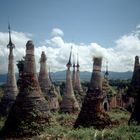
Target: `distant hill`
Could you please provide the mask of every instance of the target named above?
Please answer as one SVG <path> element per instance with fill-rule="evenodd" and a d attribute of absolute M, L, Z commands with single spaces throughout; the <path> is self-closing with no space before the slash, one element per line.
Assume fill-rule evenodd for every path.
<path fill-rule="evenodd" d="M 0 74 L 0 85 L 4 83 L 5 83 L 6 79 L 7 78 L 5 74 Z"/>
<path fill-rule="evenodd" d="M 110 70 L 109 75 L 109 79 L 131 79 L 132 77 L 133 72 L 132 71 L 122 72 L 111 72 Z"/>
<path fill-rule="evenodd" d="M 131 79 L 132 77 L 132 72 L 128 71 L 129 72 L 111 72 L 110 70 L 109 75 L 109 79 Z M 66 71 L 60 71 L 56 72 L 52 72 L 51 74 L 51 77 L 53 81 L 65 81 L 66 77 Z M 80 72 L 80 74 L 81 82 L 82 80 L 86 81 L 89 81 L 91 77 L 91 72 L 83 71 L 84 72 Z M 0 84 L 4 83 L 6 82 L 6 78 L 7 78 L 6 74 L 0 74 Z M 17 75 L 19 74 L 16 74 L 16 77 L 18 77 Z M 104 76 L 104 71 L 103 74 Z"/>
<path fill-rule="evenodd" d="M 110 70 L 109 75 L 109 79 L 131 79 L 132 77 L 132 75 L 133 73 L 129 71 L 127 72 L 111 72 Z M 61 80 L 59 81 L 64 80 L 66 79 L 66 71 L 58 71 L 60 72 L 51 73 L 52 78 L 55 82 L 56 79 L 58 81 Z M 84 72 L 80 72 L 80 76 L 81 80 L 89 81 L 91 77 L 91 72 L 83 71 Z M 103 74 L 104 76 L 104 71 Z"/>

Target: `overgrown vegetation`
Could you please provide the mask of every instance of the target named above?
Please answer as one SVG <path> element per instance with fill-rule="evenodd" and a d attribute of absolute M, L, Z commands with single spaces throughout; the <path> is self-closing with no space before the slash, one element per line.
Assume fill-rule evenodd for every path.
<path fill-rule="evenodd" d="M 108 113 L 112 121 L 117 123 L 118 121 L 118 124 L 123 124 L 121 123 L 126 124 L 127 124 L 130 117 L 130 113 L 126 110 L 123 108 L 117 108 L 115 109 L 115 108 L 110 111 Z"/>
<path fill-rule="evenodd" d="M 126 110 L 123 108 L 117 108 L 109 111 L 108 113 L 113 123 L 112 125 L 102 130 L 98 130 L 93 128 L 93 127 L 88 128 L 84 128 L 82 127 L 78 129 L 74 129 L 73 126 L 76 119 L 77 118 L 77 114 L 66 114 L 54 113 L 52 116 L 49 126 L 45 126 L 44 131 L 39 135 L 32 138 L 34 140 L 139 140 L 140 138 L 140 126 L 133 125 L 129 126 L 128 123 L 128 121 L 130 117 L 130 113 Z M 104 86 L 104 90 L 109 92 L 107 93 L 110 95 L 114 94 L 115 89 L 114 88 L 115 87 L 119 86 L 119 81 L 120 83 L 119 79 L 118 81 L 111 81 L 112 83 L 113 89 L 112 87 L 110 87 L 109 88 L 108 83 L 105 82 Z M 0 118 L 0 129 L 1 129 L 5 122 L 6 118 Z M 121 81 L 125 86 L 121 86 L 126 88 L 129 84 L 129 81 Z M 30 121 L 33 121 L 31 127 L 34 128 L 38 127 L 38 124 L 35 124 L 33 120 Z M 61 91 L 60 89 L 61 95 L 64 88 L 64 82 L 61 86 Z M 0 88 L 0 98 L 3 94 L 3 90 L 4 89 Z M 23 126 L 24 124 L 26 128 L 26 124 L 23 121 Z M 85 83 L 86 87 L 88 86 L 88 83 Z"/>
<path fill-rule="evenodd" d="M 113 126 L 110 126 L 102 130 L 98 130 L 93 128 L 94 127 L 86 128 L 82 128 L 82 127 L 78 129 L 73 129 L 73 125 L 77 116 L 76 114 L 63 114 L 55 113 L 53 116 L 50 126 L 48 126 L 46 127 L 44 132 L 40 135 L 32 138 L 34 140 L 53 140 L 57 139 L 62 140 L 139 140 L 140 136 L 140 126 L 134 126 L 136 125 L 130 126 L 127 125 L 130 115 L 126 110 L 121 108 L 117 108 L 110 111 L 107 113 L 110 115 L 111 119 L 114 123 Z"/>

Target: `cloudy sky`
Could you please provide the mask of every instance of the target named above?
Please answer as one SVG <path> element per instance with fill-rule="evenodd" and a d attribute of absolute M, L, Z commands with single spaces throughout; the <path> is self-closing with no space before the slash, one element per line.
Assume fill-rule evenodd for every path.
<path fill-rule="evenodd" d="M 50 67 L 51 71 L 56 71 L 65 70 L 69 55 L 70 47 L 73 46 L 73 51 L 76 57 L 77 52 L 79 53 L 80 67 L 81 71 L 92 71 L 92 60 L 93 56 L 103 56 L 103 65 L 102 70 L 104 70 L 106 61 L 108 61 L 109 66 L 109 70 L 114 71 L 133 71 L 134 56 L 140 54 L 140 10 L 139 6 L 140 4 L 140 0 L 25 0 L 21 1 L 17 0 L 0 0 L 0 73 L 7 73 L 7 65 L 8 51 L 6 47 L 8 43 L 8 22 L 9 20 L 11 25 L 12 31 L 12 40 L 16 47 L 14 51 L 15 59 L 15 63 L 22 58 L 25 54 L 25 45 L 28 39 L 34 40 L 35 48 L 37 70 L 39 70 L 39 59 L 42 51 L 45 51 L 48 59 L 48 64 Z M 15 67 L 17 72 L 16 65 Z"/>

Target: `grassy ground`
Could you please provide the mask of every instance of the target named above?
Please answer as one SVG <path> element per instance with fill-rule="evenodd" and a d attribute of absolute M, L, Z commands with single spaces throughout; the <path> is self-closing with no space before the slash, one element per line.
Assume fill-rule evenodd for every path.
<path fill-rule="evenodd" d="M 46 127 L 44 132 L 40 135 L 32 138 L 34 140 L 140 140 L 140 126 L 128 126 L 127 123 L 129 119 L 130 115 L 126 110 L 122 109 L 113 109 L 113 110 L 108 112 L 109 116 L 110 114 L 111 119 L 114 123 L 113 125 L 106 128 L 102 130 L 98 130 L 93 128 L 94 127 L 89 128 L 85 128 L 73 129 L 73 127 L 72 127 L 77 117 L 77 115 L 71 114 L 72 115 L 66 114 L 60 114 L 56 113 L 52 119 L 51 126 Z"/>
<path fill-rule="evenodd" d="M 130 113 L 125 110 L 121 108 L 117 108 L 119 109 L 113 109 L 107 113 L 110 115 L 112 121 L 114 122 L 113 125 L 106 128 L 102 130 L 98 130 L 93 128 L 94 127 L 89 128 L 85 128 L 73 129 L 73 125 L 77 117 L 77 115 L 75 114 L 63 114 L 55 113 L 54 112 L 53 117 L 51 120 L 50 126 L 46 126 L 44 132 L 43 132 L 39 135 L 32 138 L 30 139 L 35 140 L 140 140 L 140 126 L 128 126 L 127 123 L 129 119 L 130 115 Z M 0 130 L 4 124 L 5 119 L 1 117 L 0 122 Z M 25 138 L 26 140 L 28 139 L 26 138 Z"/>

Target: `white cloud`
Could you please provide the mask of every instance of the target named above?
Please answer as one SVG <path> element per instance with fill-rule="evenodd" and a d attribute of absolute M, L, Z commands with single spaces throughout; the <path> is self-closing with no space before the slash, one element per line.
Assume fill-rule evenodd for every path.
<path fill-rule="evenodd" d="M 22 59 L 22 58 L 25 54 L 25 45 L 27 41 L 28 40 L 30 39 L 28 34 L 23 33 L 21 32 L 17 32 L 13 31 L 12 34 L 12 41 L 15 45 L 14 53 L 15 59 L 14 58 L 15 64 L 15 70 L 17 73 L 16 61 Z M 8 56 L 9 52 L 7 48 L 8 40 L 8 33 L 6 33 L 0 32 L 0 74 L 5 73 L 7 73 L 8 65 Z"/>
<path fill-rule="evenodd" d="M 64 70 L 66 69 L 66 65 L 68 61 L 71 46 L 73 46 L 73 51 L 75 54 L 75 58 L 78 50 L 79 55 L 80 67 L 81 72 L 82 71 L 92 71 L 92 64 L 93 56 L 102 56 L 103 58 L 103 65 L 102 70 L 105 70 L 106 59 L 109 63 L 109 70 L 114 71 L 124 71 L 133 70 L 134 58 L 137 54 L 138 56 L 140 52 L 140 42 L 138 30 L 134 32 L 129 34 L 130 35 L 125 35 L 121 37 L 115 41 L 115 46 L 111 48 L 105 48 L 97 43 L 96 42 L 92 42 L 89 44 L 82 43 L 78 44 L 64 41 L 64 40 L 60 35 L 54 36 L 53 35 L 51 39 L 45 41 L 46 43 L 45 45 L 39 46 L 35 48 L 35 52 L 36 60 L 37 71 L 39 71 L 39 61 L 42 50 L 43 52 L 44 50 L 47 56 L 47 62 L 51 69 L 51 71 L 59 71 Z M 21 59 L 25 54 L 25 47 L 27 40 L 29 40 L 31 36 L 25 33 L 13 32 L 12 33 L 12 38 L 13 42 L 16 46 L 15 50 L 14 51 L 15 58 L 15 62 Z M 9 34 L 0 32 L 0 73 L 5 73 L 7 69 L 8 51 L 7 47 L 6 46 L 8 42 L 8 35 Z"/>
<path fill-rule="evenodd" d="M 60 36 L 57 36 L 53 37 L 49 40 L 47 40 L 45 41 L 47 45 L 49 45 L 51 47 L 64 47 L 65 44 L 63 40 Z"/>
<path fill-rule="evenodd" d="M 51 34 L 52 37 L 57 36 L 63 36 L 64 34 L 62 30 L 58 28 L 53 28 Z"/>
<path fill-rule="evenodd" d="M 135 32 L 135 33 L 131 33 L 132 34 L 126 35 L 125 35 L 120 38 L 116 41 L 116 47 L 114 49 L 118 58 L 117 57 L 118 61 L 118 66 L 119 66 L 117 70 L 119 71 L 123 70 L 121 71 L 133 70 L 134 58 L 137 55 L 139 55 L 140 49 L 140 40 L 138 36 L 140 35 L 136 35 L 134 34 L 136 33 L 137 34 L 139 33 L 136 31 Z"/>
<path fill-rule="evenodd" d="M 139 23 L 136 27 L 138 30 L 140 28 L 140 24 Z"/>

